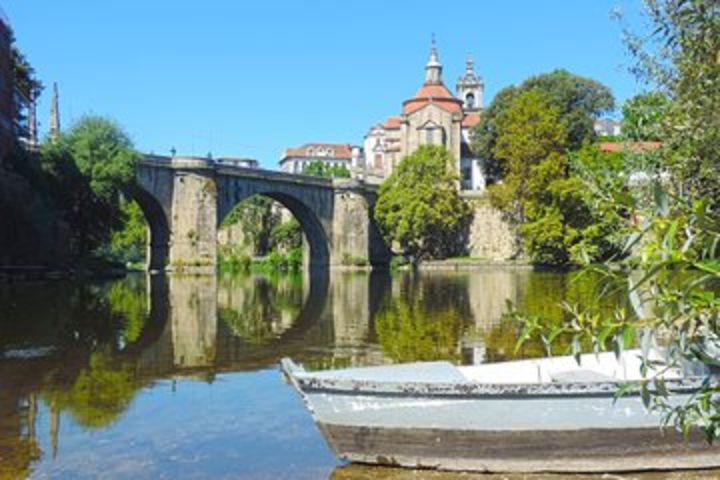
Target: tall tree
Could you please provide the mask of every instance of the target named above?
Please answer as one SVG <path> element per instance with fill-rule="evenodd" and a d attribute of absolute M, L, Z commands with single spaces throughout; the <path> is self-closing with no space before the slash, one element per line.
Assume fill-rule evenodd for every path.
<path fill-rule="evenodd" d="M 510 86 L 500 91 L 495 97 L 490 105 L 483 113 L 481 120 L 471 133 L 474 153 L 487 161 L 491 174 L 499 178 L 504 174 L 495 154 L 495 145 L 500 134 L 497 123 L 499 117 L 518 95 L 533 90 L 542 91 L 551 105 L 558 110 L 560 119 L 565 123 L 569 148 L 578 149 L 586 141 L 594 139 L 593 123 L 598 116 L 614 108 L 614 98 L 609 88 L 594 80 L 572 74 L 564 70 L 556 70 L 550 73 L 538 75 L 527 79 L 518 87 Z"/>
<path fill-rule="evenodd" d="M 89 116 L 82 118 L 56 142 L 49 142 L 44 146 L 42 156 L 43 168 L 48 175 L 49 189 L 56 205 L 61 209 L 63 219 L 69 224 L 74 247 L 78 254 L 85 255 L 108 243 L 113 231 L 123 228 L 124 215 L 121 208 L 123 188 L 133 181 L 135 163 L 137 155 L 129 138 L 114 121 L 101 117 Z"/>
<path fill-rule="evenodd" d="M 459 179 L 452 169 L 453 161 L 452 155 L 443 147 L 426 145 L 419 148 L 412 154 L 404 158 L 386 181 L 381 185 L 374 215 L 388 244 L 397 243 L 405 254 L 421 259 L 432 258 L 442 258 L 457 253 L 459 240 L 462 236 L 462 229 L 467 226 L 471 209 L 459 195 L 457 186 Z"/>
<path fill-rule="evenodd" d="M 630 50 L 638 59 L 633 72 L 670 97 L 671 103 L 668 109 L 666 127 L 663 131 L 663 148 L 665 158 L 679 184 L 678 190 L 697 198 L 708 197 L 714 210 L 720 209 L 720 129 L 720 20 L 720 4 L 715 0 L 645 0 L 646 10 L 654 29 L 652 35 L 629 34 L 627 40 Z"/>
<path fill-rule="evenodd" d="M 570 142 L 569 135 L 560 110 L 544 90 L 533 89 L 516 96 L 496 120 L 497 135 L 493 152 L 505 174 L 503 182 L 489 187 L 491 201 L 518 223 L 524 249 L 533 262 L 560 266 L 579 262 L 579 257 L 604 258 L 614 251 L 612 241 L 608 239 L 618 225 L 617 218 L 592 208 L 592 199 L 587 196 L 581 180 L 575 171 L 567 152 Z M 595 167 L 597 155 L 588 152 L 574 161 L 587 169 Z"/>
<path fill-rule="evenodd" d="M 525 220 L 525 204 L 530 194 L 530 181 L 535 167 L 545 160 L 558 162 L 568 146 L 568 137 L 566 128 L 561 116 L 561 110 L 553 105 L 548 95 L 541 90 L 531 90 L 526 92 L 519 93 L 497 117 L 495 121 L 496 132 L 492 154 L 504 173 L 503 182 L 490 187 L 491 198 L 494 204 L 513 217 L 516 222 L 521 223 Z"/>
<path fill-rule="evenodd" d="M 648 205 L 621 191 L 611 191 L 617 210 L 644 207 L 641 224 L 631 226 L 632 235 L 626 244 L 629 256 L 610 266 L 593 266 L 591 270 L 605 274 L 604 283 L 628 292 L 633 314 L 621 308 L 611 314 L 583 305 L 568 308 L 572 317 L 560 327 L 549 331 L 536 320 L 526 318 L 522 339 L 529 338 L 536 329 L 545 331 L 544 339 L 572 336 L 571 352 L 578 355 L 583 344 L 592 345 L 595 350 L 613 349 L 618 354 L 635 339 L 639 339 L 641 365 L 639 374 L 643 381 L 628 386 L 638 394 L 647 408 L 659 414 L 659 421 L 687 435 L 702 432 L 712 441 L 720 437 L 720 404 L 716 396 L 720 388 L 716 374 L 720 341 L 718 284 L 720 280 L 720 220 L 719 214 L 720 120 L 720 5 L 716 0 L 644 0 L 652 32 L 629 36 L 629 46 L 637 61 L 635 72 L 667 93 L 671 101 L 663 132 L 663 158 L 672 169 L 671 181 L 680 180 L 671 195 L 666 194 L 667 178 L 655 177 L 648 185 L 655 203 Z M 687 371 L 690 365 L 702 379 L 689 397 L 681 398 L 666 386 L 666 372 Z M 703 363 L 708 367 L 704 373 L 699 367 Z M 629 391 L 626 387 L 617 394 Z"/>
<path fill-rule="evenodd" d="M 32 108 L 34 103 L 39 96 L 44 88 L 42 82 L 38 79 L 34 68 L 17 46 L 13 46 L 11 50 L 13 77 L 13 86 L 16 93 L 15 100 L 15 125 L 18 135 L 22 137 L 28 137 L 30 133 L 29 128 L 31 127 L 27 124 L 28 118 L 26 112 L 27 109 Z"/>

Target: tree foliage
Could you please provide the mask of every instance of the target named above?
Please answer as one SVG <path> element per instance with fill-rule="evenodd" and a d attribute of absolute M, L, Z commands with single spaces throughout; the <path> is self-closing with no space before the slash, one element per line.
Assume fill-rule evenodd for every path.
<path fill-rule="evenodd" d="M 13 45 L 11 53 L 13 80 L 14 91 L 18 93 L 15 97 L 15 126 L 18 135 L 22 137 L 28 136 L 29 132 L 25 110 L 29 108 L 40 95 L 44 87 L 41 81 L 37 78 L 35 70 L 26 57 L 17 46 Z"/>
<path fill-rule="evenodd" d="M 129 138 L 114 121 L 101 117 L 89 116 L 81 119 L 55 142 L 49 142 L 44 145 L 41 155 L 42 166 L 46 176 L 44 180 L 53 203 L 58 207 L 61 217 L 69 226 L 73 250 L 82 255 L 89 254 L 98 248 L 108 245 L 113 232 L 123 228 L 122 191 L 134 178 L 134 167 L 137 157 Z"/>
<path fill-rule="evenodd" d="M 671 99 L 663 132 L 663 149 L 667 167 L 671 170 L 678 189 L 697 198 L 707 197 L 716 211 L 720 206 L 720 152 L 720 117 L 717 113 L 720 109 L 720 4 L 715 0 L 645 0 L 646 12 L 652 26 L 651 35 L 628 33 L 626 40 L 630 50 L 637 60 L 633 70 L 639 77 L 657 88 Z"/>
<path fill-rule="evenodd" d="M 130 199 L 121 199 L 120 208 L 122 229 L 112 231 L 109 248 L 109 254 L 113 257 L 123 262 L 139 263 L 144 262 L 146 254 L 145 250 L 147 243 L 148 230 L 147 221 L 138 204 Z"/>
<path fill-rule="evenodd" d="M 623 136 L 628 139 L 634 141 L 660 141 L 664 138 L 663 129 L 663 122 L 670 104 L 670 100 L 665 94 L 656 91 L 637 95 L 629 99 L 623 104 L 622 111 L 623 115 L 622 128 Z"/>
<path fill-rule="evenodd" d="M 580 176 L 596 168 L 612 169 L 612 162 L 596 148 L 588 144 L 576 153 L 569 154 L 570 140 L 561 112 L 543 90 L 535 89 L 518 94 L 495 120 L 498 134 L 495 139 L 493 153 L 505 174 L 503 182 L 489 187 L 491 201 L 518 224 L 526 252 L 534 263 L 560 266 L 580 262 L 581 255 L 600 260 L 616 252 L 616 232 L 623 220 L 615 215 L 593 207 L 593 198 L 588 195 Z"/>
<path fill-rule="evenodd" d="M 464 236 L 463 228 L 467 228 L 471 209 L 458 193 L 458 176 L 452 171 L 454 161 L 451 155 L 445 148 L 437 146 L 421 146 L 412 154 L 404 158 L 386 181 L 381 185 L 374 215 L 387 242 L 398 244 L 404 253 L 420 259 L 433 258 L 443 258 L 458 252 L 458 240 Z"/>
<path fill-rule="evenodd" d="M 593 128 L 594 119 L 603 113 L 614 109 L 614 99 L 609 88 L 594 80 L 576 75 L 564 70 L 556 70 L 552 72 L 532 77 L 526 80 L 519 87 L 509 86 L 502 90 L 496 95 L 491 104 L 484 112 L 478 125 L 473 129 L 472 136 L 473 149 L 476 154 L 487 161 L 492 173 L 497 176 L 503 173 L 502 168 L 497 165 L 495 154 L 496 142 L 501 132 L 497 124 L 499 118 L 517 96 L 532 90 L 538 90 L 544 93 L 549 103 L 558 110 L 560 118 L 565 125 L 568 147 L 577 150 L 584 142 L 593 140 L 595 136 Z"/>
<path fill-rule="evenodd" d="M 271 235 L 274 228 L 280 224 L 280 216 L 276 208 L 274 208 L 274 202 L 271 198 L 259 195 L 255 195 L 240 202 L 225 218 L 221 224 L 224 226 L 239 224 L 241 226 L 246 245 L 250 246 L 253 254 L 260 255 L 266 255 L 271 249 Z"/>
<path fill-rule="evenodd" d="M 316 160 L 310 162 L 304 166 L 302 174 L 330 178 L 350 178 L 350 172 L 345 165 L 330 165 L 322 161 Z"/>
<path fill-rule="evenodd" d="M 641 353 L 640 381 L 619 390 L 618 396 L 631 391 L 639 394 L 647 408 L 664 414 L 663 422 L 686 434 L 700 429 L 710 441 L 720 438 L 720 402 L 717 397 L 718 379 L 712 372 L 719 368 L 720 336 L 720 219 L 718 212 L 718 149 L 720 134 L 717 111 L 720 98 L 720 4 L 713 0 L 644 0 L 653 31 L 648 37 L 630 35 L 629 44 L 638 61 L 635 71 L 643 78 L 661 87 L 671 100 L 663 131 L 662 159 L 671 170 L 671 176 L 654 175 L 632 188 L 609 188 L 605 192 L 609 207 L 622 212 L 639 212 L 630 224 L 623 256 L 611 264 L 591 265 L 587 269 L 605 276 L 607 285 L 627 292 L 634 316 L 627 309 L 619 309 L 610 316 L 589 306 L 566 306 L 571 319 L 549 330 L 531 318 L 525 318 L 525 330 L 519 342 L 538 335 L 548 341 L 563 335 L 571 335 L 570 352 L 578 356 L 584 343 L 596 351 L 612 349 L 619 355 L 626 346 L 628 337 L 637 337 Z M 664 373 L 685 369 L 690 365 L 698 377 L 693 394 L 680 402 L 666 385 Z M 589 177 L 588 188 L 601 192 L 602 177 Z M 698 364 L 705 364 L 706 370 L 697 369 Z"/>

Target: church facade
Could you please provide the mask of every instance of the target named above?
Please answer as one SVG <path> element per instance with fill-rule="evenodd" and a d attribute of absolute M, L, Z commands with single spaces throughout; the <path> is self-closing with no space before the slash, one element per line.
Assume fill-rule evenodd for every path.
<path fill-rule="evenodd" d="M 440 61 L 434 40 L 426 66 L 424 82 L 414 96 L 403 102 L 401 113 L 371 127 L 364 139 L 363 148 L 364 165 L 353 165 L 357 168 L 362 167 L 369 178 L 383 179 L 390 175 L 404 157 L 411 154 L 421 145 L 441 145 L 448 149 L 455 161 L 463 190 L 484 191 L 486 183 L 482 160 L 473 156 L 470 147 L 469 130 L 479 122 L 483 105 L 484 87 L 482 79 L 475 73 L 473 60 L 467 59 L 465 73 L 457 80 L 455 96 L 445 85 L 442 76 L 443 67 Z"/>

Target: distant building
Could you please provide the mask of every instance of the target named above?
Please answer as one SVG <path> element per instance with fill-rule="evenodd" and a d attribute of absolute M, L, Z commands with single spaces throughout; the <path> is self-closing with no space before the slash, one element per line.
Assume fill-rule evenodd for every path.
<path fill-rule="evenodd" d="M 309 143 L 296 148 L 287 148 L 279 162 L 281 171 L 290 173 L 301 174 L 306 166 L 311 163 L 319 161 L 328 166 L 343 166 L 350 170 L 355 166 L 359 164 L 362 153 L 360 148 L 347 144 Z"/>
<path fill-rule="evenodd" d="M 624 152 L 641 153 L 656 150 L 662 146 L 661 142 L 655 141 L 638 141 L 636 142 L 604 142 L 599 144 L 600 150 L 605 153 Z"/>
<path fill-rule="evenodd" d="M 8 20 L 4 14 L 0 9 L 0 162 L 12 147 L 15 137 L 14 119 L 15 117 L 15 101 L 14 97 L 15 93 L 13 77 L 13 63 L 11 46 L 12 42 L 12 30 Z"/>
<path fill-rule="evenodd" d="M 215 159 L 215 163 L 221 165 L 225 165 L 237 167 L 250 168 L 254 169 L 259 168 L 259 164 L 256 159 L 240 157 L 223 157 Z"/>
<path fill-rule="evenodd" d="M 444 84 L 442 78 L 442 65 L 439 61 L 437 49 L 433 39 L 430 55 L 425 67 L 425 81 L 415 95 L 403 102 L 401 113 L 371 127 L 364 139 L 364 158 L 369 175 L 385 178 L 390 175 L 402 158 L 412 153 L 421 145 L 442 145 L 448 149 L 456 161 L 456 168 L 461 177 L 461 187 L 466 190 L 483 191 L 487 182 L 482 161 L 471 153 L 469 135 L 471 128 L 479 122 L 483 105 L 484 87 L 482 79 L 475 73 L 473 59 L 467 59 L 465 72 L 458 80 L 456 87 L 457 98 Z"/>
<path fill-rule="evenodd" d="M 620 121 L 609 119 L 597 119 L 594 123 L 593 127 L 596 134 L 601 137 L 606 136 L 617 136 L 621 135 L 622 131 L 622 125 Z"/>

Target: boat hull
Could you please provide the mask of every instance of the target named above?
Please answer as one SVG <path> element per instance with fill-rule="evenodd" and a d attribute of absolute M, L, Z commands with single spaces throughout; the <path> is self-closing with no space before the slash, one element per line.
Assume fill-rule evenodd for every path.
<path fill-rule="evenodd" d="M 661 431 L 657 428 L 507 431 L 488 431 L 428 428 L 393 428 L 341 425 L 318 422 L 318 426 L 333 450 L 341 459 L 362 463 L 415 468 L 487 472 L 600 472 L 694 469 L 720 467 L 720 449 L 707 443 L 703 436 L 697 433 L 685 438 L 671 430 Z"/>
<path fill-rule="evenodd" d="M 694 431 L 685 437 L 671 427 L 661 428 L 662 418 L 659 412 L 646 409 L 638 385 L 631 385 L 624 395 L 617 397 L 618 382 L 481 383 L 469 381 L 449 364 L 415 364 L 361 368 L 322 372 L 307 372 L 285 359 L 282 364 L 283 372 L 300 394 L 329 445 L 340 458 L 354 462 L 404 467 L 487 472 L 607 472 L 720 468 L 720 447 L 708 444 L 702 432 Z M 666 399 L 670 407 L 682 405 L 696 392 L 703 378 L 670 379 L 665 386 L 672 394 Z"/>

